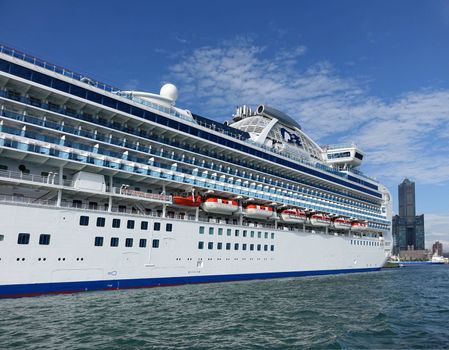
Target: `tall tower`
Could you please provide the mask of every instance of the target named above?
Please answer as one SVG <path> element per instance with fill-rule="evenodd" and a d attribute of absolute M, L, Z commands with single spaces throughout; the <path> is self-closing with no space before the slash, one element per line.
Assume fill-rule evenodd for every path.
<path fill-rule="evenodd" d="M 409 250 L 407 249 L 421 250 L 425 250 L 424 223 L 424 215 L 416 215 L 415 188 L 415 183 L 406 178 L 398 187 L 399 207 L 399 215 L 396 215 L 393 219 L 393 234 L 395 238 L 395 253 L 401 250 Z"/>

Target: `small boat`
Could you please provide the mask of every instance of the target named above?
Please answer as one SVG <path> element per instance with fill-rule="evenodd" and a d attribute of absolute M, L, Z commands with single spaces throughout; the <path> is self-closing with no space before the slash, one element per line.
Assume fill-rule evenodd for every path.
<path fill-rule="evenodd" d="M 202 204 L 202 199 L 200 195 L 195 196 L 191 195 L 187 196 L 177 195 L 179 196 L 173 196 L 173 204 L 192 207 L 198 207 Z"/>
<path fill-rule="evenodd" d="M 224 214 L 231 214 L 235 212 L 239 209 L 238 204 L 237 202 L 233 200 L 229 200 L 215 197 L 210 197 L 205 200 L 201 205 L 202 209 L 207 212 L 213 213 Z"/>
<path fill-rule="evenodd" d="M 351 228 L 351 220 L 348 219 L 343 217 L 337 217 L 337 218 L 333 220 L 333 225 L 335 229 L 348 230 Z"/>
<path fill-rule="evenodd" d="M 253 204 L 249 204 L 245 206 L 243 211 L 245 216 L 253 218 L 265 219 L 271 217 L 273 214 L 273 209 L 272 207 Z"/>
<path fill-rule="evenodd" d="M 351 230 L 354 231 L 365 231 L 368 227 L 367 223 L 358 221 L 353 221 L 351 225 Z"/>
<path fill-rule="evenodd" d="M 306 221 L 307 217 L 305 212 L 299 209 L 295 208 L 291 208 L 289 209 L 285 209 L 280 212 L 280 214 L 282 221 L 290 223 L 303 223 Z"/>
<path fill-rule="evenodd" d="M 329 216 L 325 214 L 320 213 L 316 213 L 311 215 L 309 220 L 310 220 L 311 225 L 316 226 L 325 227 L 329 227 L 331 223 L 331 220 Z"/>

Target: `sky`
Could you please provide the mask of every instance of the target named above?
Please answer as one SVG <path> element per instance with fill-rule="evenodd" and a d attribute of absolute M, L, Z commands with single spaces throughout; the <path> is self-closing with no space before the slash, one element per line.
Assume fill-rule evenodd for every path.
<path fill-rule="evenodd" d="M 427 249 L 436 240 L 442 241 L 449 252 L 449 162 L 446 158 L 449 152 L 449 1 L 433 0 L 357 1 L 331 0 L 183 1 L 46 1 L 0 0 L 0 42 L 120 88 L 157 92 L 164 83 L 171 82 L 179 88 L 177 105 L 204 116 L 221 121 L 230 119 L 237 105 L 247 104 L 253 108 L 260 104 L 268 104 L 287 113 L 301 124 L 304 131 L 320 144 L 355 142 L 367 154 L 361 170 L 385 184 L 393 194 L 397 213 L 397 185 L 406 177 L 416 182 L 417 213 L 425 215 Z"/>

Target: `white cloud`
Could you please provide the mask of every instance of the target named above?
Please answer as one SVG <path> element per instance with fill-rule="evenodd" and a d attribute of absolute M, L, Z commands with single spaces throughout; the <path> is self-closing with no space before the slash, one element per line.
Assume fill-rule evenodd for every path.
<path fill-rule="evenodd" d="M 447 139 L 449 135 L 449 90 L 422 90 L 409 92 L 389 102 L 372 95 L 362 86 L 367 82 L 341 77 L 330 63 L 325 61 L 305 67 L 301 59 L 308 52 L 304 46 L 280 49 L 258 46 L 243 37 L 214 47 L 208 46 L 192 50 L 171 67 L 169 78 L 177 84 L 181 93 L 180 104 L 201 106 L 199 113 L 211 117 L 221 119 L 229 118 L 236 105 L 245 104 L 255 106 L 262 103 L 272 105 L 284 111 L 299 121 L 306 133 L 323 143 L 337 143 L 355 140 L 367 153 L 365 166 L 371 174 L 397 182 L 406 175 L 421 183 L 449 183 L 449 163 L 441 153 L 442 149 L 449 150 Z"/>

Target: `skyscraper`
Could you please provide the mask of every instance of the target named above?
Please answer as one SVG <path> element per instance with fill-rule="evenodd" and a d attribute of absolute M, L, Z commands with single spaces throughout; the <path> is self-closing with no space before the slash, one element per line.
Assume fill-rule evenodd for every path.
<path fill-rule="evenodd" d="M 399 215 L 395 215 L 393 218 L 393 225 L 394 247 L 395 253 L 397 253 L 401 250 L 425 250 L 424 227 L 424 215 L 416 215 L 415 194 L 415 183 L 406 178 L 398 187 L 399 207 Z"/>

